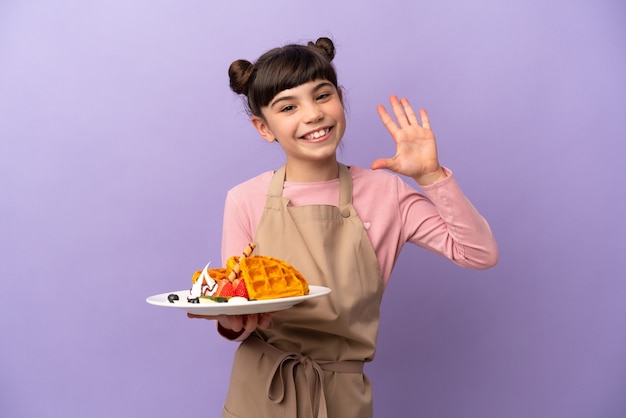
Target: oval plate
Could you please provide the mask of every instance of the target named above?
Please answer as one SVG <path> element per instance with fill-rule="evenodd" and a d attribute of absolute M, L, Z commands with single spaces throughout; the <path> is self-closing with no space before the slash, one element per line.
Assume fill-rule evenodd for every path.
<path fill-rule="evenodd" d="M 192 314 L 213 316 L 216 315 L 239 315 L 279 311 L 288 309 L 301 302 L 326 295 L 332 292 L 330 288 L 322 286 L 309 285 L 309 294 L 301 296 L 262 300 L 247 301 L 247 300 L 217 303 L 218 302 L 203 302 L 198 304 L 186 302 L 189 294 L 189 289 L 159 294 L 151 296 L 146 299 L 147 303 L 157 306 L 182 309 Z M 175 294 L 179 296 L 179 300 L 172 303 L 168 301 L 168 295 Z"/>

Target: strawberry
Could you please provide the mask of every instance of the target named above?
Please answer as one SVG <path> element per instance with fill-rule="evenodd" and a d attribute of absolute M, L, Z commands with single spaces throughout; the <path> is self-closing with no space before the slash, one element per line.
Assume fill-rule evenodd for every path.
<path fill-rule="evenodd" d="M 233 282 L 234 292 L 234 296 L 239 296 L 248 299 L 249 297 L 247 289 L 245 285 L 245 281 L 242 279 L 235 279 Z"/>
<path fill-rule="evenodd" d="M 227 278 L 220 280 L 218 283 L 218 288 L 214 294 L 214 296 L 230 297 L 234 296 L 234 289 L 232 284 Z"/>

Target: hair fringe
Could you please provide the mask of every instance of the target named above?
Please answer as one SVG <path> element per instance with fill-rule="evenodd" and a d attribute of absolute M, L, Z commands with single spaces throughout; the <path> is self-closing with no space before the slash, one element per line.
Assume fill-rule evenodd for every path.
<path fill-rule="evenodd" d="M 335 85 L 339 89 L 337 82 L 337 75 L 332 63 L 336 52 L 332 39 L 325 37 L 320 37 L 314 42 L 309 42 L 305 44 L 291 44 L 269 50 L 263 54 L 253 63 L 244 59 L 239 59 L 232 62 L 228 70 L 231 91 L 246 96 L 247 114 L 260 116 L 262 107 L 268 104 L 272 97 L 282 90 L 292 88 L 308 81 L 312 81 L 316 79 L 326 79 Z"/>

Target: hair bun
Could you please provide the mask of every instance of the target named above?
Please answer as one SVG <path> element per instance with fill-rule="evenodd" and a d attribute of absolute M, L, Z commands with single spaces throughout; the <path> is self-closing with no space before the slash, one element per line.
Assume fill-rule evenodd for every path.
<path fill-rule="evenodd" d="M 315 47 L 321 51 L 328 59 L 330 61 L 332 61 L 335 55 L 335 48 L 332 40 L 326 37 L 319 37 L 315 43 L 311 42 L 308 43 L 309 46 Z"/>
<path fill-rule="evenodd" d="M 248 93 L 250 77 L 253 67 L 252 63 L 246 60 L 240 59 L 233 62 L 230 66 L 228 70 L 230 81 L 230 87 L 235 93 L 240 94 L 247 95 Z"/>

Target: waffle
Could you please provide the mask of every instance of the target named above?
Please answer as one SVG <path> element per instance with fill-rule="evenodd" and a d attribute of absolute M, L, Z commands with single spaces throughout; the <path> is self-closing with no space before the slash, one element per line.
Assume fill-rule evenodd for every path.
<path fill-rule="evenodd" d="M 208 269 L 209 274 L 215 281 L 219 282 L 220 280 L 228 277 L 229 271 L 227 268 L 215 268 L 213 269 Z M 202 270 L 197 270 L 199 271 L 194 272 L 192 276 L 192 284 L 196 282 L 198 278 L 202 274 Z"/>
<path fill-rule="evenodd" d="M 208 269 L 209 276 L 219 284 L 217 290 L 213 289 L 214 284 L 203 282 L 202 294 L 208 295 L 229 297 L 234 295 L 246 297 L 251 300 L 273 299 L 305 295 L 309 294 L 309 288 L 306 280 L 299 271 L 289 264 L 281 260 L 267 256 L 250 256 L 257 245 L 250 243 L 244 250 L 241 256 L 233 256 L 227 259 L 225 268 Z M 203 271 L 199 270 L 192 275 L 192 283 L 196 284 Z M 240 279 L 244 280 L 245 290 L 240 284 Z"/>
<path fill-rule="evenodd" d="M 251 256 L 249 257 L 233 257 L 235 264 L 238 260 L 241 270 L 240 276 L 244 279 L 250 300 L 257 300 L 281 298 L 305 295 L 309 293 L 308 283 L 301 273 L 289 264 L 281 260 L 266 256 Z"/>

